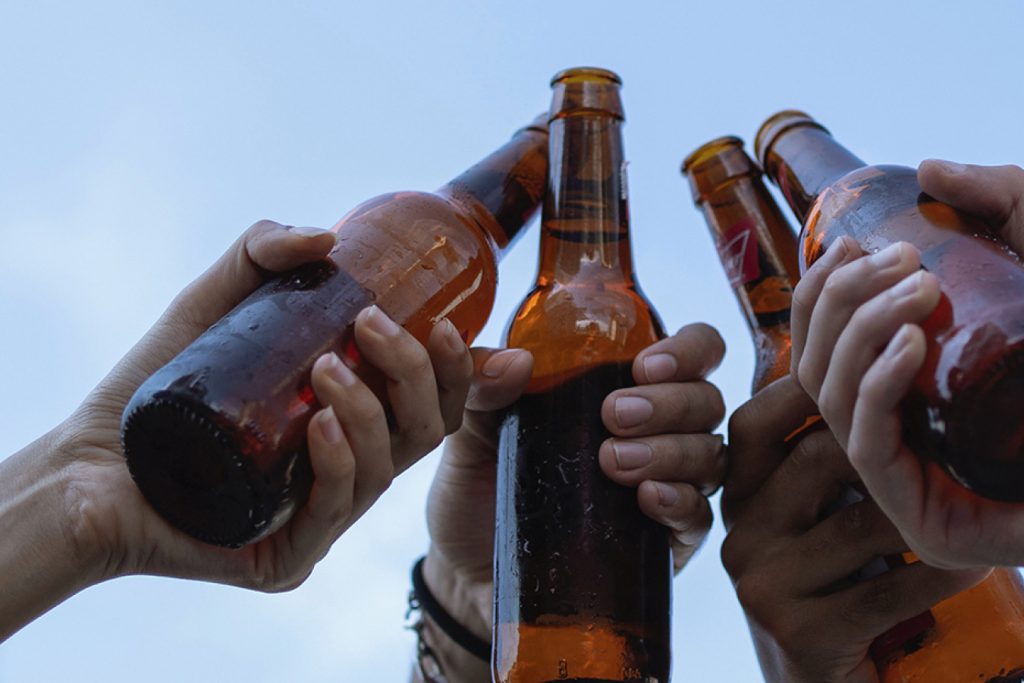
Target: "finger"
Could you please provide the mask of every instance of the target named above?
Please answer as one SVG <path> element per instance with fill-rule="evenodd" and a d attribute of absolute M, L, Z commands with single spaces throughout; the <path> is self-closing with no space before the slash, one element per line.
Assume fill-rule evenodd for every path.
<path fill-rule="evenodd" d="M 356 460 L 350 444 L 331 406 L 317 412 L 310 422 L 307 432 L 309 454 L 314 476 L 314 481 L 308 502 L 295 516 L 292 522 L 289 536 L 292 552 L 299 564 L 312 566 L 326 554 L 332 544 L 352 521 Z"/>
<path fill-rule="evenodd" d="M 446 435 L 452 433 L 460 426 L 470 385 L 472 380 L 474 367 L 472 355 L 455 326 L 449 320 L 445 319 L 434 327 L 428 340 L 427 351 L 430 358 L 438 390 L 438 401 Z"/>
<path fill-rule="evenodd" d="M 921 163 L 918 169 L 918 180 L 923 190 L 934 198 L 964 211 L 980 216 L 997 228 L 1009 224 L 1020 226 L 1014 235 L 1006 234 L 1006 238 L 1015 237 L 1020 243 L 1024 229 L 1024 169 L 1014 165 L 996 166 L 967 165 L 943 160 L 929 159 Z M 1020 245 L 1015 243 L 1014 248 L 1020 250 Z"/>
<path fill-rule="evenodd" d="M 919 252 L 906 243 L 896 243 L 875 254 L 857 260 L 835 271 L 830 275 L 812 312 L 802 355 L 797 368 L 797 379 L 816 402 L 833 352 L 840 335 L 847 326 L 854 313 L 860 306 L 920 268 Z"/>
<path fill-rule="evenodd" d="M 394 419 L 394 431 L 391 441 L 391 456 L 397 472 L 403 471 L 414 462 L 437 446 L 445 436 L 445 427 L 440 408 L 438 390 L 430 357 L 423 345 L 376 306 L 370 306 L 359 313 L 355 325 L 355 339 L 360 352 L 368 363 L 384 374 L 388 400 Z"/>
<path fill-rule="evenodd" d="M 808 268 L 793 291 L 790 322 L 792 344 L 791 351 L 791 373 L 795 377 L 803 352 L 811 319 L 812 312 L 829 276 L 837 269 L 861 256 L 863 252 L 851 238 L 840 236 L 815 263 Z"/>
<path fill-rule="evenodd" d="M 719 435 L 701 434 L 674 434 L 647 437 L 629 440 L 614 438 L 605 440 L 599 451 L 599 463 L 604 473 L 615 482 L 627 486 L 637 486 L 645 480 L 688 483 L 694 486 L 704 495 L 711 495 L 720 485 L 725 470 L 726 458 L 723 438 Z"/>
<path fill-rule="evenodd" d="M 878 576 L 858 583 L 837 594 L 821 597 L 822 610 L 835 616 L 829 623 L 836 637 L 856 642 L 870 641 L 901 622 L 916 616 L 942 601 L 974 586 L 986 577 L 990 570 L 968 570 L 952 571 L 935 569 L 919 562 L 895 568 Z"/>
<path fill-rule="evenodd" d="M 702 379 L 712 372 L 720 364 L 725 352 L 725 344 L 718 332 L 712 326 L 701 323 L 684 326 L 674 335 L 649 346 L 638 354 L 633 363 L 632 374 L 636 383 L 641 385 L 663 382 L 683 382 Z"/>
<path fill-rule="evenodd" d="M 734 411 L 729 419 L 728 456 L 729 468 L 724 485 L 722 505 L 727 520 L 734 518 L 733 507 L 756 493 L 784 459 L 790 448 L 785 439 L 804 426 L 817 412 L 817 407 L 799 384 L 791 377 L 784 377 L 772 383 Z"/>
<path fill-rule="evenodd" d="M 921 323 L 935 309 L 940 297 L 939 282 L 933 274 L 918 270 L 858 308 L 837 341 L 823 382 L 818 400 L 819 409 L 841 445 L 847 444 L 859 383 L 880 353 L 904 323 Z"/>
<path fill-rule="evenodd" d="M 794 542 L 791 584 L 803 595 L 812 595 L 850 576 L 873 561 L 885 556 L 901 554 L 909 549 L 898 531 L 873 501 L 863 500 L 846 506 L 826 518 Z"/>
<path fill-rule="evenodd" d="M 645 481 L 639 487 L 637 493 L 639 507 L 645 515 L 669 528 L 671 535 L 674 570 L 679 571 L 696 552 L 706 537 L 714 518 L 707 499 L 692 486 L 684 483 Z"/>
<path fill-rule="evenodd" d="M 390 437 L 383 408 L 376 396 L 334 353 L 320 357 L 313 366 L 312 383 L 318 399 L 325 407 L 332 407 L 355 461 L 355 469 L 352 500 L 352 514 L 357 517 L 368 508 L 391 483 L 395 470 L 390 456 Z"/>
<path fill-rule="evenodd" d="M 167 315 L 189 324 L 195 337 L 222 317 L 267 279 L 268 273 L 287 271 L 314 260 L 325 257 L 335 244 L 335 236 L 333 232 L 316 228 L 291 228 L 265 219 L 254 224 L 208 269 L 179 294 L 167 311 Z"/>
<path fill-rule="evenodd" d="M 900 329 L 864 376 L 859 385 L 858 396 L 854 409 L 848 449 L 850 460 L 873 499 L 898 528 L 910 530 L 920 528 L 924 494 L 924 480 L 920 461 L 902 445 L 899 405 L 909 389 L 925 358 L 926 346 L 923 332 L 918 326 L 907 324 Z"/>
<path fill-rule="evenodd" d="M 829 431 L 819 430 L 802 437 L 774 474 L 768 480 L 759 494 L 752 500 L 749 513 L 757 518 L 757 528 L 769 528 L 778 533 L 801 534 L 816 525 L 827 505 L 837 500 L 846 486 L 856 480 L 856 474 L 849 462 L 846 454 Z"/>
<path fill-rule="evenodd" d="M 530 380 L 533 366 L 533 356 L 523 349 L 498 349 L 476 348 L 471 351 L 475 368 L 473 379 L 461 428 L 450 437 L 444 456 L 456 459 L 460 465 L 473 466 L 483 461 L 494 461 L 498 443 L 498 429 L 502 415 L 501 410 L 512 404 L 523 392 Z"/>
<path fill-rule="evenodd" d="M 725 407 L 720 391 L 713 385 L 702 380 L 682 383 L 660 384 L 626 388 L 614 391 L 602 403 L 602 419 L 606 428 L 615 436 L 630 437 L 674 433 L 706 432 L 715 428 L 724 417 Z"/>

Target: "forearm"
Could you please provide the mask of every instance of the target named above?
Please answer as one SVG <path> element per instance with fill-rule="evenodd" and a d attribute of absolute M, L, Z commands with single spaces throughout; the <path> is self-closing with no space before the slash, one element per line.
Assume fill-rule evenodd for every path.
<path fill-rule="evenodd" d="M 25 625 L 75 593 L 99 580 L 99 573 L 86 568 L 94 565 L 74 539 L 73 522 L 68 517 L 67 469 L 62 462 L 57 436 L 52 432 L 0 463 L 0 575 L 4 580 L 0 595 L 0 642 Z"/>

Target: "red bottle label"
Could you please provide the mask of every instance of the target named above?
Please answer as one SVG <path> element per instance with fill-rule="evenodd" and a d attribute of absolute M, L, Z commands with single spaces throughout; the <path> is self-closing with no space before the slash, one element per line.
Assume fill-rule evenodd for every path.
<path fill-rule="evenodd" d="M 758 244 L 756 228 L 756 222 L 749 216 L 740 220 L 719 237 L 716 246 L 722 263 L 732 286 L 737 287 L 744 285 L 759 278 L 761 274 L 758 256 Z"/>

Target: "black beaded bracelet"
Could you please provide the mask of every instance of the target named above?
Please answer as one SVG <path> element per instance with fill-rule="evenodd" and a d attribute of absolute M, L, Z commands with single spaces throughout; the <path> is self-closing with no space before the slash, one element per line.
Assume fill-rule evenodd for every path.
<path fill-rule="evenodd" d="M 485 641 L 468 630 L 446 611 L 431 592 L 424 579 L 422 569 L 426 557 L 421 557 L 415 564 L 412 570 L 412 591 L 410 595 L 410 608 L 418 609 L 427 614 L 438 628 L 448 636 L 451 640 L 476 657 L 486 662 L 490 660 L 491 652 L 491 643 Z"/>

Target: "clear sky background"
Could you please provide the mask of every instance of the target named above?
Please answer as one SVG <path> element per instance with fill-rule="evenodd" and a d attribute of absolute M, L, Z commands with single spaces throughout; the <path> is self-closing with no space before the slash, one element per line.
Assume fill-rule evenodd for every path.
<path fill-rule="evenodd" d="M 725 364 L 715 375 L 731 411 L 747 397 L 752 369 L 751 343 L 700 216 L 694 209 L 678 165 L 689 151 L 712 137 L 735 133 L 750 141 L 762 119 L 781 108 L 802 107 L 866 161 L 913 164 L 932 156 L 979 163 L 1024 163 L 1022 47 L 1024 4 L 1020 0 L 950 1 L 760 2 L 454 1 L 72 3 L 2 0 L 0 15 L 0 458 L 14 452 L 62 420 L 153 321 L 177 292 L 258 218 L 326 227 L 365 198 L 390 190 L 435 188 L 501 143 L 549 103 L 549 78 L 562 67 L 596 64 L 622 75 L 636 262 L 642 285 L 671 329 L 699 319 L 718 326 L 730 346 Z M 422 510 L 437 454 L 405 473 L 294 593 L 268 596 L 228 587 L 148 577 L 123 578 L 82 592 L 0 646 L 0 681 L 304 681 L 404 681 L 412 658 L 413 636 L 402 629 L 409 566 L 428 546 Z M 718 522 L 703 551 L 675 582 L 673 636 L 675 681 L 751 681 L 761 679 L 745 624 L 717 555 L 722 535 Z M 537 232 L 533 229 L 502 265 L 498 302 L 480 343 L 492 344 L 534 275 Z"/>

